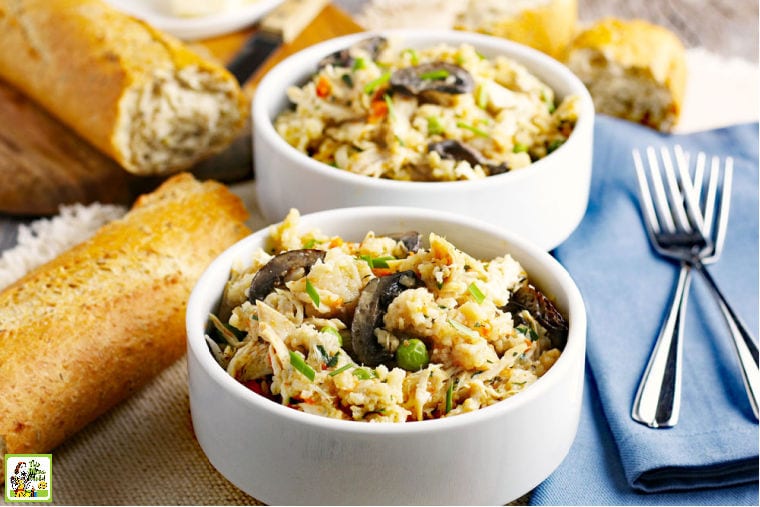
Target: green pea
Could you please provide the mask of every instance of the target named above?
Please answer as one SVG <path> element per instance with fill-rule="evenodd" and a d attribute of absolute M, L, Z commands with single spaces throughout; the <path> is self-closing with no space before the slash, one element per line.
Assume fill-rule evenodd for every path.
<path fill-rule="evenodd" d="M 396 358 L 398 366 L 408 371 L 417 371 L 427 366 L 429 362 L 429 356 L 424 342 L 415 338 L 411 338 L 403 341 L 396 350 Z"/>

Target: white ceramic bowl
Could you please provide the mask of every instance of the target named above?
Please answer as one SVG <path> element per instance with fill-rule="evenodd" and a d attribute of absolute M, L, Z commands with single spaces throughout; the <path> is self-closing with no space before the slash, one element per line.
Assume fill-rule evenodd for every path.
<path fill-rule="evenodd" d="M 454 417 L 405 423 L 370 423 L 332 419 L 291 409 L 254 393 L 232 378 L 217 364 L 203 339 L 208 314 L 215 310 L 233 263 L 247 264 L 254 249 L 261 247 L 270 232 L 261 230 L 235 244 L 210 265 L 192 292 L 187 309 L 189 394 L 193 425 L 198 441 L 214 467 L 242 490 L 268 504 L 439 504 L 502 504 L 521 496 L 543 481 L 563 460 L 576 434 L 582 398 L 586 328 L 585 308 L 580 293 L 568 273 L 550 255 L 524 239 L 495 226 L 456 215 L 417 208 L 381 207 L 358 207 L 302 215 L 300 226 L 303 231 L 317 228 L 327 234 L 338 234 L 347 239 L 360 240 L 369 229 L 381 234 L 415 229 L 421 233 L 438 232 L 467 252 L 483 259 L 509 253 L 521 263 L 537 286 L 553 297 L 570 322 L 568 342 L 558 361 L 545 375 L 523 392 L 491 406 Z"/>
<path fill-rule="evenodd" d="M 269 222 L 281 220 L 290 208 L 295 207 L 305 213 L 333 208 L 366 205 L 398 205 L 453 211 L 507 228 L 533 241 L 548 251 L 566 239 L 581 221 L 587 206 L 591 172 L 594 107 L 588 91 L 577 77 L 559 62 L 533 49 L 499 38 L 457 31 L 399 31 L 380 32 L 387 37 L 400 39 L 405 46 L 421 48 L 444 42 L 454 46 L 468 42 L 486 56 L 506 55 L 523 64 L 552 88 L 560 99 L 568 95 L 580 96 L 579 119 L 571 136 L 560 148 L 526 168 L 478 180 L 447 182 L 408 182 L 373 178 L 336 169 L 313 159 L 288 144 L 274 129 L 273 121 L 289 104 L 285 91 L 289 86 L 302 84 L 314 73 L 321 58 L 368 36 L 366 33 L 338 38 L 310 47 L 288 58 L 269 71 L 257 88 L 252 107 L 254 153 L 257 200 L 264 216 Z"/>

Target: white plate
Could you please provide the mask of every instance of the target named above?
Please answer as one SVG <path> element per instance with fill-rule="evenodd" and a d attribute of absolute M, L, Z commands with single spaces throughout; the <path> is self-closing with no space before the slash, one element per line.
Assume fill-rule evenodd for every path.
<path fill-rule="evenodd" d="M 169 0 L 105 0 L 112 6 L 136 17 L 142 19 L 159 29 L 183 39 L 188 40 L 208 38 L 239 30 L 252 24 L 282 2 L 282 0 L 253 0 L 244 6 L 210 15 L 198 17 L 182 17 L 174 16 L 169 10 Z"/>

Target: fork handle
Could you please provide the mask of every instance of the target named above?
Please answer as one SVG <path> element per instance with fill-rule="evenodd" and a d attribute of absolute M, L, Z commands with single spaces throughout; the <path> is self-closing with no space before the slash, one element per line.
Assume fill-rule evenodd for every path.
<path fill-rule="evenodd" d="M 633 419 L 652 428 L 667 428 L 677 425 L 680 410 L 683 330 L 687 299 L 691 276 L 691 265 L 682 262 L 677 282 L 666 318 L 662 325 L 647 365 L 637 390 L 631 414 Z"/>
<path fill-rule="evenodd" d="M 694 268 L 698 270 L 707 282 L 712 294 L 715 298 L 729 328 L 735 351 L 737 355 L 744 384 L 755 418 L 758 419 L 758 397 L 760 393 L 760 375 L 758 363 L 758 348 L 746 326 L 734 311 L 703 264 L 697 261 L 693 263 Z"/>

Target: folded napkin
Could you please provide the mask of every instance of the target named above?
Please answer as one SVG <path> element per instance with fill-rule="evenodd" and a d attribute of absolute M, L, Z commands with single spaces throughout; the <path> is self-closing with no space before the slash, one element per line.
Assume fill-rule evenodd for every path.
<path fill-rule="evenodd" d="M 640 213 L 631 152 L 632 148 L 680 144 L 689 152 L 705 151 L 708 155 L 733 156 L 735 161 L 731 212 L 724 252 L 720 260 L 708 269 L 755 337 L 758 329 L 758 125 L 754 123 L 682 136 L 668 136 L 621 120 L 600 116 L 595 127 L 593 172 L 590 201 L 586 216 L 574 234 L 553 253 L 576 280 L 585 300 L 588 314 L 587 381 L 583 415 L 575 444 L 559 469 L 533 493 L 533 504 L 758 504 L 758 427 L 747 400 L 728 329 L 703 280 L 694 272 L 685 325 L 681 416 L 676 428 L 653 430 L 632 420 L 630 414 L 634 395 L 664 316 L 677 276 L 677 265 L 656 255 L 649 242 Z"/>

